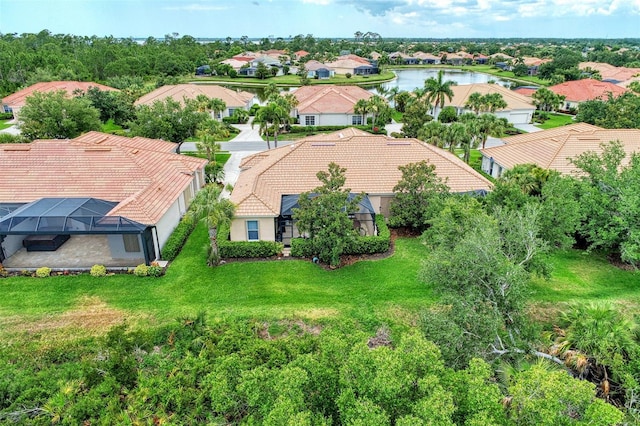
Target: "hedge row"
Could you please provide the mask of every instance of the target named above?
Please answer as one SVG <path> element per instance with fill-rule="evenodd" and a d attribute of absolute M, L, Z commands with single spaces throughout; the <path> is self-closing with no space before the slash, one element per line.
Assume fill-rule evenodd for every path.
<path fill-rule="evenodd" d="M 225 226 L 221 226 L 218 231 L 218 236 L 217 234 L 219 253 L 221 258 L 261 258 L 274 256 L 280 254 L 285 246 L 281 243 L 270 241 L 229 241 L 229 227 Z"/>
<path fill-rule="evenodd" d="M 343 254 L 352 255 L 383 253 L 389 250 L 390 244 L 390 232 L 383 215 L 376 215 L 375 221 L 378 231 L 378 236 L 360 236 L 348 243 Z M 311 239 L 295 238 L 291 240 L 291 257 L 311 257 L 315 255 Z"/>
<path fill-rule="evenodd" d="M 177 256 L 179 254 L 187 239 L 195 227 L 196 222 L 185 217 L 182 218 L 182 219 L 169 237 L 167 241 L 162 249 L 161 254 L 162 259 L 169 261 L 173 261 Z"/>
<path fill-rule="evenodd" d="M 324 131 L 337 131 L 342 130 L 348 127 L 353 127 L 370 133 L 379 134 L 386 134 L 385 128 L 376 126 L 374 131 L 370 125 L 357 125 L 353 126 L 335 125 L 326 125 L 322 126 L 292 126 L 288 129 L 288 133 L 310 133 Z"/>

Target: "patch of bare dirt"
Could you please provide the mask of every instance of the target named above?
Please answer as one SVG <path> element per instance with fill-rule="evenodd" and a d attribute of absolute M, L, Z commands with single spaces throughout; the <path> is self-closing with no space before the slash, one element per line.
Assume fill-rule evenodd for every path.
<path fill-rule="evenodd" d="M 301 320 L 280 320 L 273 323 L 263 322 L 257 332 L 259 337 L 265 340 L 273 340 L 293 335 L 294 336 L 298 336 L 302 334 L 306 334 L 319 335 L 322 330 L 322 326 L 315 324 L 308 324 Z M 270 331 L 271 329 L 275 329 L 275 331 Z"/>
<path fill-rule="evenodd" d="M 7 320 L 8 326 L 5 331 L 21 332 L 32 334 L 59 332 L 75 330 L 79 330 L 91 334 L 100 334 L 117 324 L 121 324 L 125 318 L 125 313 L 119 310 L 110 307 L 98 297 L 84 297 L 79 300 L 78 306 L 73 309 L 59 314 L 51 314 L 31 320 L 17 317 L 13 317 Z"/>

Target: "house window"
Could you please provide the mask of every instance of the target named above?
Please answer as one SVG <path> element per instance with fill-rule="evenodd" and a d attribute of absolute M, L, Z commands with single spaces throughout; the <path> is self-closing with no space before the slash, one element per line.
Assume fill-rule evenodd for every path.
<path fill-rule="evenodd" d="M 356 115 L 352 116 L 352 125 L 361 125 L 363 124 L 362 120 L 362 116 L 360 115 Z"/>
<path fill-rule="evenodd" d="M 314 126 L 315 124 L 315 116 L 305 116 L 305 125 L 308 126 Z"/>
<path fill-rule="evenodd" d="M 247 232 L 247 240 L 250 241 L 258 241 L 259 239 L 259 228 L 258 221 L 256 220 L 250 220 L 246 222 Z"/>
<path fill-rule="evenodd" d="M 228 112 L 229 116 L 232 116 L 234 113 L 236 109 L 237 108 L 228 108 Z"/>
<path fill-rule="evenodd" d="M 125 252 L 130 253 L 136 253 L 141 251 L 139 237 L 135 234 L 122 234 L 123 239 Z"/>

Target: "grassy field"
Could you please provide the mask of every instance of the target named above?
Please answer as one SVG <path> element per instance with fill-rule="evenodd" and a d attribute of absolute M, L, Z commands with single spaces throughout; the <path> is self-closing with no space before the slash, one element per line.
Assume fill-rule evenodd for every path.
<path fill-rule="evenodd" d="M 301 86 L 300 77 L 296 75 L 283 75 L 262 80 L 252 77 L 240 77 L 234 78 L 213 76 L 199 78 L 196 83 L 228 84 L 232 86 L 257 87 L 265 87 L 270 83 L 274 83 L 278 86 L 282 87 Z M 344 75 L 336 75 L 329 79 L 310 79 L 308 83 L 312 85 L 321 84 L 339 84 L 362 85 L 373 85 L 395 79 L 395 74 L 390 71 L 384 71 L 380 74 L 365 76 L 352 76 L 348 78 Z"/>
<path fill-rule="evenodd" d="M 90 275 L 52 277 L 45 279 L 18 277 L 0 279 L 0 335 L 24 332 L 50 333 L 73 326 L 85 332 L 89 326 L 99 330 L 125 319 L 132 325 L 150 326 L 168 323 L 179 317 L 206 311 L 211 319 L 271 321 L 286 318 L 323 322 L 346 319 L 373 326 L 382 322 L 402 326 L 412 324 L 418 311 L 435 300 L 428 286 L 418 280 L 418 272 L 426 251 L 419 239 L 402 238 L 397 240 L 395 254 L 385 259 L 362 261 L 330 272 L 306 260 L 279 260 L 260 262 L 231 262 L 216 268 L 205 267 L 207 240 L 206 228 L 199 226 L 187 243 L 183 251 L 162 278 L 141 278 L 125 274 L 93 279 Z M 551 258 L 554 271 L 550 280 L 536 279 L 532 283 L 533 309 L 544 319 L 568 303 L 584 303 L 608 300 L 626 309 L 637 309 L 640 304 L 640 273 L 618 269 L 599 256 L 571 250 L 554 254 Z"/>
<path fill-rule="evenodd" d="M 559 127 L 566 125 L 575 123 L 573 116 L 564 114 L 548 113 L 549 119 L 544 122 L 540 124 L 536 124 L 536 126 L 542 129 L 547 129 Z"/>

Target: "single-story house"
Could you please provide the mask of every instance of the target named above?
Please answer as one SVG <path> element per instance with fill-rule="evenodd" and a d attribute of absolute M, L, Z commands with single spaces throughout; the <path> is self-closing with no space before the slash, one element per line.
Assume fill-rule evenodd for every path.
<path fill-rule="evenodd" d="M 441 63 L 441 57 L 429 53 L 417 52 L 413 55 L 413 56 L 417 58 L 421 61 L 422 64 L 428 64 L 432 65 L 434 64 L 436 65 Z"/>
<path fill-rule="evenodd" d="M 541 167 L 559 171 L 563 173 L 570 173 L 575 169 L 568 160 L 586 151 L 600 151 L 599 144 L 603 142 L 619 139 L 628 144 L 632 151 L 637 149 L 640 142 L 640 129 L 629 132 L 619 130 L 607 130 L 585 123 L 577 123 L 569 125 L 541 131 L 517 135 L 504 138 L 505 145 L 482 149 L 482 171 L 497 179 L 506 171 L 519 164 L 534 163 Z M 630 141 L 633 137 L 638 141 Z"/>
<path fill-rule="evenodd" d="M 402 65 L 415 65 L 420 63 L 420 59 L 410 55 L 397 51 L 392 53 L 388 54 L 388 58 L 394 63 Z"/>
<path fill-rule="evenodd" d="M 329 163 L 334 162 L 347 170 L 345 188 L 349 188 L 353 194 L 364 192 L 367 196 L 363 201 L 360 212 L 354 217 L 354 225 L 362 234 L 371 235 L 376 233 L 372 214 L 389 215 L 390 203 L 394 196 L 393 189 L 401 178 L 400 166 L 425 160 L 434 165 L 437 175 L 446 181 L 452 192 L 460 193 L 489 191 L 491 183 L 452 153 L 416 139 L 397 139 L 382 135 L 374 135 L 352 128 L 348 128 L 338 132 L 306 138 L 298 141 L 292 145 L 255 154 L 242 160 L 239 178 L 231 195 L 231 200 L 236 206 L 236 215 L 232 222 L 230 235 L 231 241 L 281 241 L 287 246 L 292 238 L 299 236 L 291 211 L 301 193 L 310 191 L 321 184 L 315 175 L 320 171 L 327 171 Z"/>
<path fill-rule="evenodd" d="M 335 75 L 335 71 L 331 68 L 324 64 L 318 61 L 314 60 L 310 60 L 304 64 L 305 69 L 307 72 L 307 78 L 329 79 Z"/>
<path fill-rule="evenodd" d="M 90 132 L 71 140 L 37 140 L 29 144 L 12 144 L 0 145 L 0 166 L 3 182 L 0 186 L 0 262 L 6 268 L 35 268 L 45 266 L 64 269 L 89 268 L 96 263 L 111 267 L 129 267 L 159 259 L 162 248 L 197 192 L 204 184 L 204 168 L 207 160 L 175 154 L 176 144 L 160 140 L 121 137 L 97 132 Z"/>
<path fill-rule="evenodd" d="M 635 80 L 634 77 L 640 76 L 640 68 L 617 67 L 611 64 L 595 62 L 581 62 L 578 66 L 581 71 L 588 68 L 599 72 L 603 81 L 617 82 L 617 84 L 623 87 L 628 87 L 629 83 Z"/>
<path fill-rule="evenodd" d="M 542 59 L 535 57 L 524 57 L 522 58 L 524 66 L 527 66 L 528 71 L 528 75 L 533 76 L 538 75 L 539 67 L 544 64 L 553 61 L 550 59 Z"/>
<path fill-rule="evenodd" d="M 478 54 L 473 57 L 473 60 L 476 64 L 483 65 L 488 63 L 490 58 L 489 57 L 482 54 Z"/>
<path fill-rule="evenodd" d="M 119 91 L 117 89 L 97 83 L 91 82 L 69 81 L 54 81 L 50 82 L 40 82 L 18 91 L 2 99 L 2 111 L 6 113 L 13 113 L 14 117 L 18 118 L 20 109 L 25 105 L 27 97 L 31 96 L 34 92 L 45 92 L 64 91 L 69 98 L 76 95 L 79 92 L 85 93 L 89 88 L 94 87 L 102 91 Z"/>
<path fill-rule="evenodd" d="M 494 113 L 498 118 L 506 118 L 509 123 L 516 124 L 527 124 L 531 122 L 534 112 L 536 108 L 533 104 L 531 99 L 515 92 L 498 84 L 482 83 L 477 84 L 459 85 L 450 86 L 454 95 L 451 101 L 445 98 L 445 106 L 454 106 L 458 115 L 463 113 L 472 111 L 465 106 L 471 94 L 476 93 L 483 95 L 495 93 L 502 95 L 503 99 L 507 103 L 507 107 Z M 436 118 L 439 113 L 439 107 L 436 110 Z"/>
<path fill-rule="evenodd" d="M 606 100 L 610 94 L 615 97 L 619 96 L 628 90 L 615 84 L 592 79 L 580 79 L 582 80 L 567 81 L 547 88 L 557 94 L 565 97 L 562 109 L 566 110 L 577 109 L 580 103 L 590 100 L 601 99 Z"/>
<path fill-rule="evenodd" d="M 294 59 L 297 61 L 309 55 L 310 53 L 306 51 L 302 50 L 301 50 L 294 52 Z"/>
<path fill-rule="evenodd" d="M 320 85 L 313 85 L 309 86 L 303 86 L 292 92 L 298 101 L 298 105 L 292 112 L 292 116 L 298 118 L 299 124 L 305 126 L 338 125 L 345 125 L 345 126 L 366 124 L 366 120 L 369 115 L 365 116 L 363 121 L 363 115 L 354 113 L 354 106 L 360 99 L 367 100 L 374 94 L 358 86 Z"/>
<path fill-rule="evenodd" d="M 367 60 L 358 60 L 347 58 L 349 59 L 339 59 L 335 61 L 331 62 L 326 62 L 325 65 L 333 69 L 336 74 L 344 75 L 348 73 L 355 75 L 363 75 L 378 74 L 378 68 L 369 63 Z M 356 56 L 354 55 L 348 55 L 351 56 Z"/>
<path fill-rule="evenodd" d="M 446 58 L 445 62 L 450 65 L 457 66 L 463 65 L 466 61 L 466 58 L 463 57 L 455 53 L 448 53 L 450 54 L 446 54 Z"/>
<path fill-rule="evenodd" d="M 202 84 L 179 84 L 177 85 L 169 85 L 163 86 L 143 96 L 136 101 L 133 105 L 151 105 L 156 101 L 163 101 L 167 98 L 171 98 L 176 101 L 184 105 L 185 99 L 196 99 L 198 95 L 204 95 L 211 99 L 218 98 L 225 102 L 226 108 L 217 118 L 231 116 L 236 109 L 243 109 L 247 110 L 252 106 L 255 101 L 255 95 L 248 92 L 232 90 L 218 85 Z"/>

